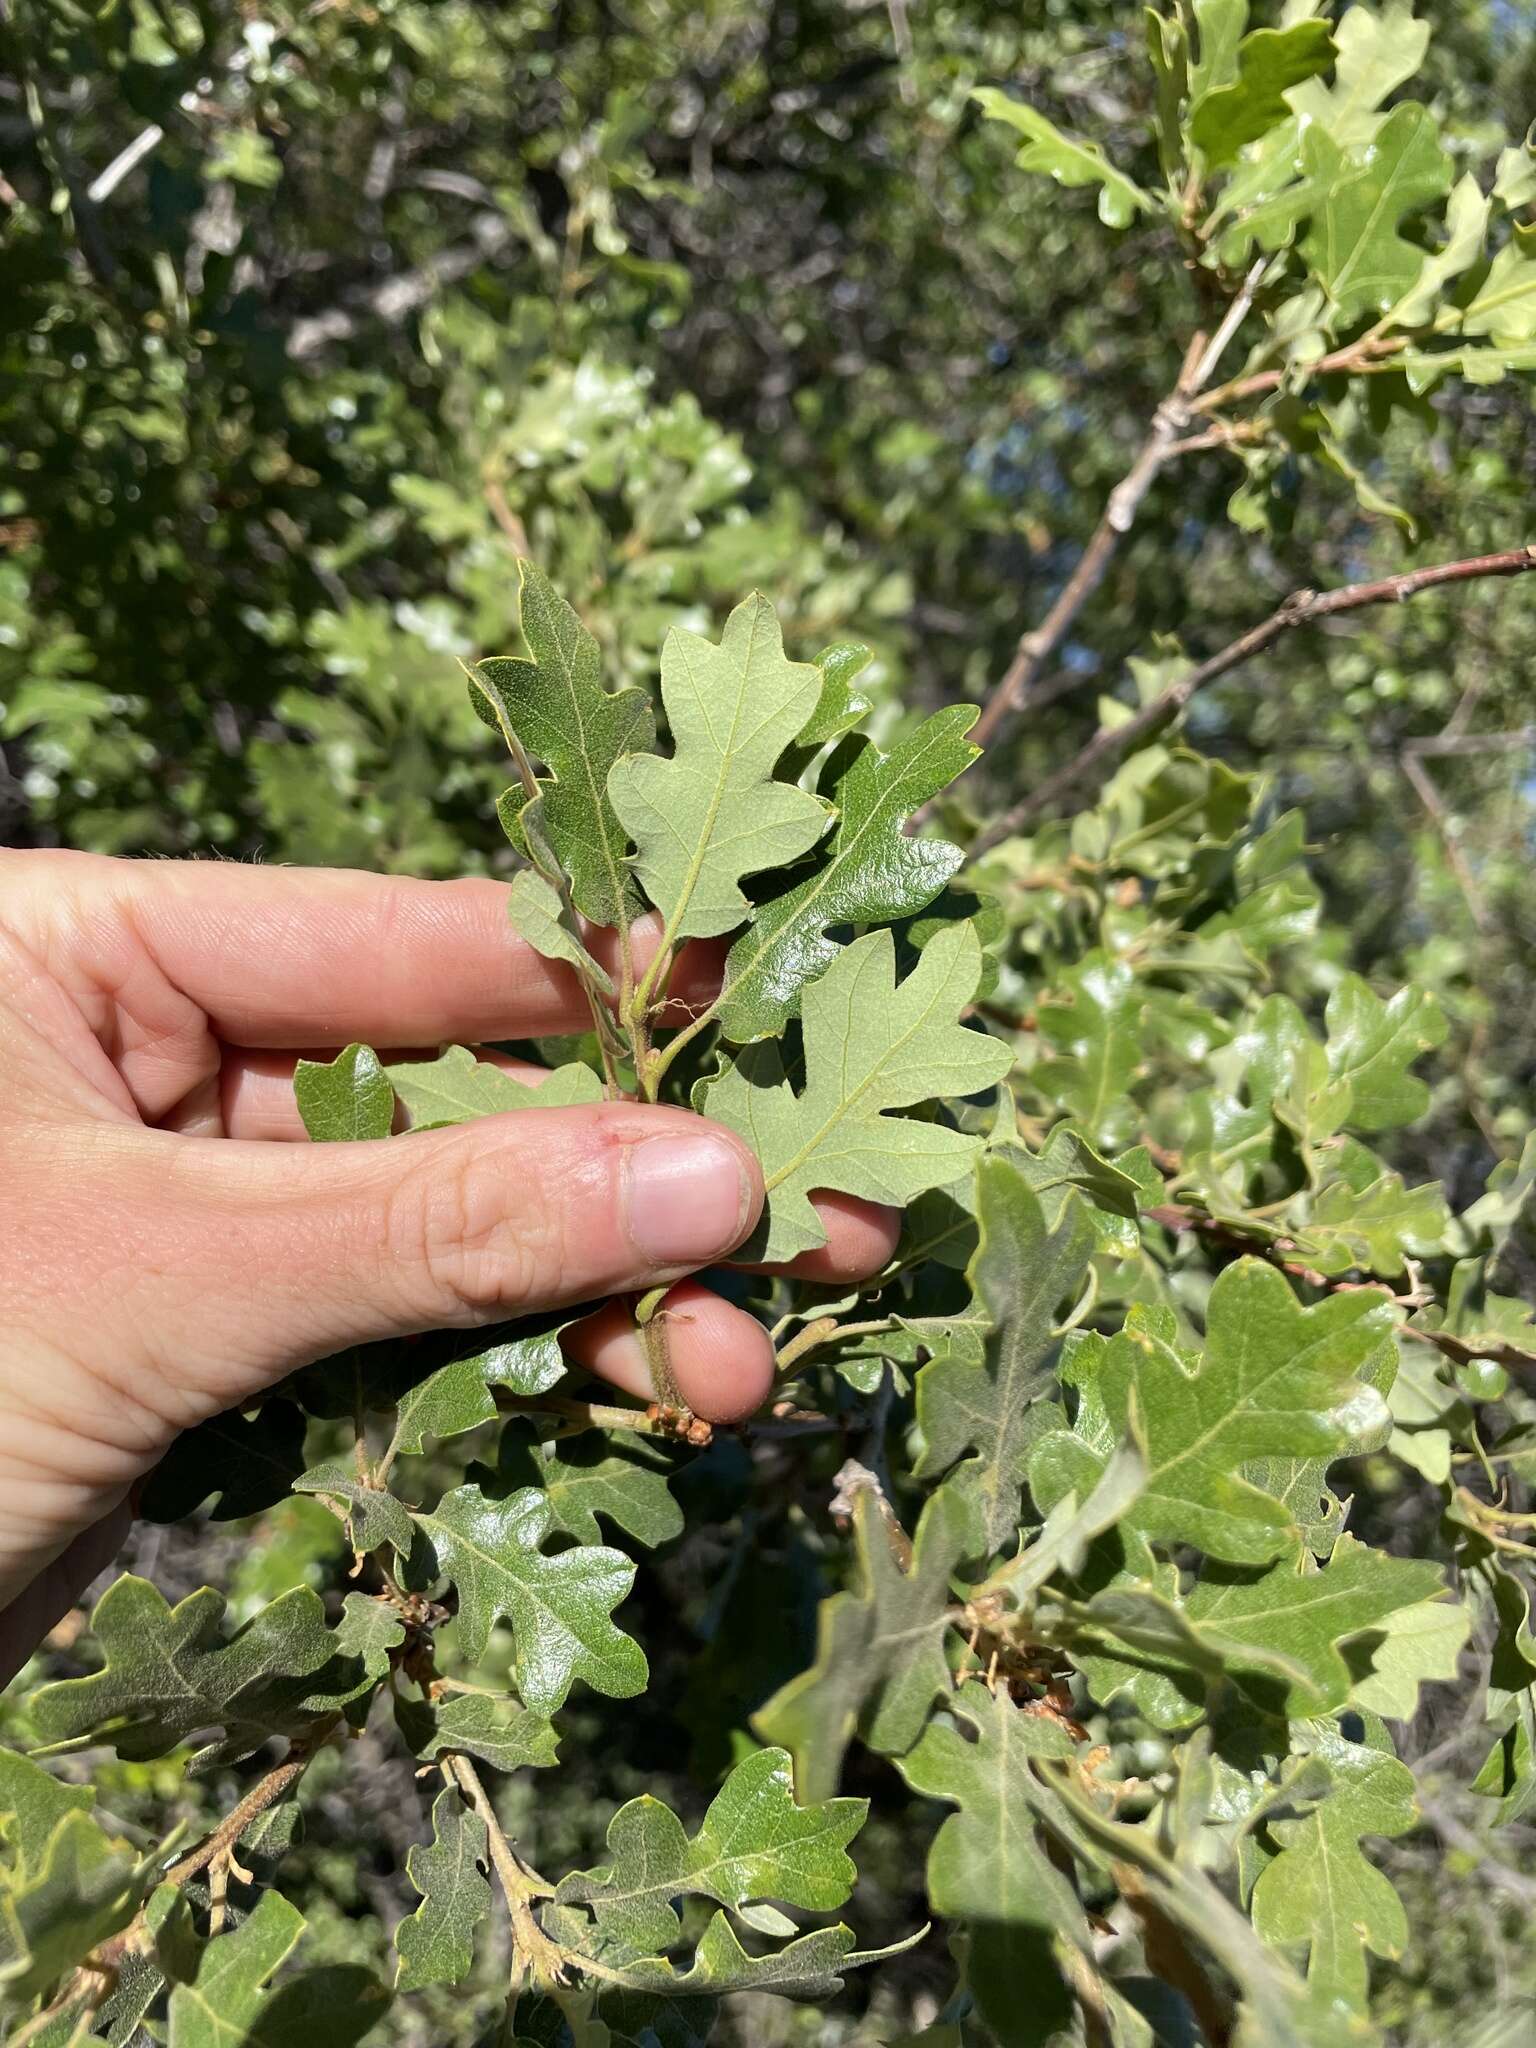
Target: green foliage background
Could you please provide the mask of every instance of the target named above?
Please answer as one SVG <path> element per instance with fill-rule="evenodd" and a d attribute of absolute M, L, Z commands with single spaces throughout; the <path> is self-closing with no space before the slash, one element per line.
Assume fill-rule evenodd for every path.
<path fill-rule="evenodd" d="M 1108 232 L 1093 190 L 1029 178 L 970 93 L 1003 85 L 1155 187 L 1154 89 L 1136 9 L 1106 1 L 847 6 L 842 0 L 279 4 L 241 10 L 190 0 L 16 1 L 0 31 L 6 287 L 0 316 L 0 831 L 11 843 L 350 864 L 435 875 L 512 871 L 493 805 L 506 779 L 466 698 L 458 662 L 518 647 L 518 555 L 532 556 L 602 642 L 608 683 L 653 681 L 668 628 L 717 631 L 747 588 L 768 593 L 795 655 L 858 638 L 882 742 L 944 704 L 984 698 L 1072 568 L 1214 300 L 1165 222 Z M 1011 924 L 996 1001 L 1061 1068 L 1035 1080 L 1106 1149 L 1133 1143 L 1199 1063 L 1181 1006 L 1193 987 L 1220 1012 L 1279 988 L 1315 1017 L 1348 972 L 1434 995 L 1450 1020 L 1412 1130 L 1383 1143 L 1391 1165 L 1465 1209 L 1524 1141 L 1536 1054 L 1530 745 L 1430 759 L 1447 834 L 1404 773 L 1405 748 L 1446 731 L 1518 733 L 1530 724 L 1533 588 L 1491 583 L 1289 637 L 1198 699 L 1184 736 L 1200 750 L 1069 835 L 1005 844 L 990 870 Z M 1164 472 L 1057 662 L 1062 687 L 1007 735 L 963 789 L 983 820 L 1037 784 L 1096 728 L 1101 692 L 1133 704 L 1164 651 L 1212 652 L 1300 587 L 1325 587 L 1528 540 L 1536 447 L 1528 379 L 1509 376 L 1380 403 L 1342 390 L 1327 429 L 1297 416 L 1259 445 L 1195 450 Z M 638 1632 L 654 1647 L 685 1617 L 642 1703 L 577 1696 L 554 1791 L 516 1789 L 550 1864 L 591 1860 L 620 1801 L 660 1787 L 696 1819 L 747 1715 L 807 1661 L 824 1565 L 810 1505 L 764 1530 L 729 1516 L 729 1454 L 679 1486 L 707 1531 L 640 1580 Z M 1536 1999 L 1536 1970 L 1518 1918 L 1536 1899 L 1536 1853 L 1518 1814 L 1485 1865 L 1479 1801 L 1458 1788 L 1467 1696 L 1431 1685 L 1400 1746 L 1440 1818 L 1385 1851 L 1416 1937 L 1382 1994 L 1381 2018 L 1404 2047 L 1473 2037 L 1490 2000 Z M 1323 924 L 1264 933 L 1259 973 L 1196 951 L 1085 1049 L 1061 1016 L 1114 931 L 1115 901 L 1064 880 L 1078 859 L 1176 901 L 1192 856 L 1165 821 L 1182 802 L 1218 840 L 1301 811 Z M 400 1876 L 428 1802 L 382 1748 L 358 1773 L 316 1763 L 312 1830 L 286 1875 L 325 1959 L 369 1961 L 412 1896 Z M 1432 107 L 1456 169 L 1489 181 L 1536 111 L 1536 16 L 1526 3 L 1423 8 L 1434 34 L 1412 93 Z M 240 1619 L 293 1585 L 337 1586 L 345 1566 L 335 1519 L 297 1498 L 244 1525 L 143 1531 L 132 1563 L 173 1597 L 212 1577 Z M 752 2000 L 726 2022 L 740 2040 L 895 2039 L 935 2013 L 949 1979 L 934 1945 L 853 1985 L 830 2015 Z M 908 1824 L 936 1815 L 865 1754 L 851 1772 L 879 1816 L 860 1843 L 862 1941 L 898 1938 L 921 1916 Z M 1396 1554 L 1441 1554 L 1442 1489 L 1426 1458 L 1377 1452 L 1354 1468 L 1354 1530 Z M 395 2039 L 468 2042 L 497 2007 L 493 1968 L 395 2021 Z M 106 1764 L 101 1796 L 130 1820 L 198 1799 L 167 1762 Z M 1104 1046 L 1126 1065 L 1112 1089 L 1071 1093 Z M 1442 1385 L 1402 1429 L 1433 1427 L 1453 1397 Z M 1530 1286 L 1516 1239 L 1502 1286 Z M 55 1644 L 29 1678 L 73 1669 Z M 1508 1506 L 1530 1505 L 1517 1459 Z"/>

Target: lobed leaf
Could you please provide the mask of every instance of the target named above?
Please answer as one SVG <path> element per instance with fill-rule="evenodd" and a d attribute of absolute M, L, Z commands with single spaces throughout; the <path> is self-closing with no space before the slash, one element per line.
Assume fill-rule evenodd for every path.
<path fill-rule="evenodd" d="M 569 880 L 577 910 L 600 925 L 625 924 L 641 905 L 627 861 L 627 840 L 607 795 L 608 774 L 620 756 L 649 749 L 654 739 L 654 718 L 646 693 L 631 687 L 610 695 L 602 688 L 600 649 L 572 610 L 531 562 L 520 561 L 520 623 L 533 660 L 495 658 L 479 662 L 469 673 L 471 698 L 484 722 L 501 732 L 511 748 L 545 765 L 550 777 L 541 783 L 541 832 Z M 516 844 L 527 793 L 517 789 L 500 808 Z"/>
<path fill-rule="evenodd" d="M 409 1991 L 433 1984 L 451 1984 L 460 1981 L 472 1967 L 476 1931 L 491 1909 L 491 1888 L 486 1864 L 489 1837 L 486 1822 L 470 1810 L 456 1789 L 444 1788 L 432 1808 L 432 1844 L 415 1844 L 407 1854 L 406 1872 L 422 1902 L 395 1930 L 394 1941 L 398 1956 L 396 1989 Z"/>
<path fill-rule="evenodd" d="M 896 984 L 894 943 L 888 930 L 871 933 L 849 945 L 803 996 L 805 1085 L 798 1095 L 786 1077 L 779 1047 L 771 1043 L 748 1048 L 697 1092 L 696 1106 L 746 1137 L 762 1161 L 768 1198 L 765 1220 L 745 1251 L 750 1257 L 780 1261 L 825 1242 L 825 1230 L 810 1201 L 812 1190 L 835 1190 L 900 1207 L 927 1190 L 962 1179 L 982 1141 L 939 1124 L 884 1114 L 940 1097 L 978 1093 L 1001 1078 L 1012 1058 L 1004 1045 L 958 1024 L 982 972 L 979 941 L 968 923 L 935 935 L 903 982 Z"/>
<path fill-rule="evenodd" d="M 778 621 L 767 598 L 757 592 L 732 612 L 719 645 L 675 626 L 661 652 L 661 692 L 675 748 L 671 760 L 635 751 L 614 763 L 607 782 L 613 809 L 637 846 L 633 865 L 649 899 L 662 913 L 669 938 L 718 936 L 744 923 L 752 908 L 740 886 L 743 877 L 792 864 L 824 833 L 832 811 L 827 802 L 773 776 L 777 763 L 817 709 L 823 685 L 816 666 L 786 660 Z"/>
<path fill-rule="evenodd" d="M 504 1500 L 489 1499 L 476 1484 L 466 1484 L 445 1495 L 432 1512 L 414 1514 L 415 1524 L 429 1542 L 438 1571 L 453 1582 L 459 1597 L 458 1626 L 464 1653 L 473 1664 L 483 1658 L 494 1622 L 505 1616 L 513 1630 L 512 1677 L 523 1700 L 536 1714 L 549 1715 L 561 1705 L 578 1677 L 612 1697 L 629 1697 L 645 1689 L 648 1667 L 639 1646 L 612 1623 L 611 1610 L 628 1594 L 635 1573 L 630 1560 L 611 1548 L 581 1546 L 549 1557 L 541 1547 L 553 1527 L 550 1507 L 536 1488 L 523 1488 Z"/>
<path fill-rule="evenodd" d="M 836 807 L 837 827 L 824 856 L 804 878 L 788 877 L 785 885 L 759 902 L 751 923 L 728 954 L 719 1020 L 726 1037 L 742 1043 L 777 1034 L 799 1010 L 803 988 L 834 961 L 840 949 L 827 928 L 890 923 L 924 909 L 940 892 L 964 860 L 961 849 L 945 841 L 909 835 L 903 828 L 915 811 L 949 785 L 980 753 L 964 740 L 977 715 L 972 706 L 952 706 L 934 715 L 886 755 L 867 739 L 848 740 L 829 763 L 822 786 Z"/>
<path fill-rule="evenodd" d="M 751 1900 L 774 1900 L 816 1911 L 834 1910 L 847 1899 L 857 1873 L 845 1850 L 866 1817 L 867 1801 L 833 1798 L 806 1807 L 795 1804 L 789 1755 L 778 1749 L 764 1749 L 740 1762 L 725 1781 L 693 1838 L 667 1806 L 647 1796 L 628 1802 L 615 1816 L 606 1834 L 611 1860 L 605 1867 L 566 1878 L 557 1890 L 557 1903 L 588 1905 L 596 1928 L 598 1954 L 612 1962 L 670 1949 L 680 1937 L 680 1923 L 672 1902 L 685 1895 L 703 1896 L 737 1909 Z"/>

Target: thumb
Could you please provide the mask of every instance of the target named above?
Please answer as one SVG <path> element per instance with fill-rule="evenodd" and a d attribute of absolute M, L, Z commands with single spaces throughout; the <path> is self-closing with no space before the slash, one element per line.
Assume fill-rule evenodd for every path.
<path fill-rule="evenodd" d="M 177 1428 L 201 1414 L 245 1400 L 287 1370 L 350 1344 L 446 1326 L 465 1326 L 663 1284 L 727 1255 L 749 1234 L 762 1204 L 761 1172 L 753 1155 L 735 1134 L 679 1108 L 611 1103 L 582 1108 L 521 1110 L 403 1139 L 300 1147 L 143 1135 L 157 1146 L 156 1245 L 151 1277 L 138 1293 L 136 1327 L 151 1340 Z"/>

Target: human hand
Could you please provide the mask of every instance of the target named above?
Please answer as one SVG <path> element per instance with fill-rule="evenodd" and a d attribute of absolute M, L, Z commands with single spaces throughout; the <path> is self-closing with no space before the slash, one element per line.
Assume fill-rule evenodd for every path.
<path fill-rule="evenodd" d="M 561 1034 L 586 1024 L 585 1001 L 570 970 L 542 958 L 509 928 L 505 886 L 484 880 L 432 883 L 337 871 L 119 861 L 76 852 L 0 852 L 0 1684 L 123 1540 L 131 1490 L 183 1429 L 247 1400 L 294 1368 L 352 1343 L 489 1321 L 670 1283 L 669 1361 L 683 1399 L 705 1420 L 733 1421 L 760 1406 L 773 1380 L 773 1350 L 761 1324 L 684 1275 L 726 1257 L 753 1229 L 763 1200 L 759 1166 L 737 1135 L 679 1108 L 627 1103 L 516 1111 L 392 1144 L 305 1144 L 291 1086 L 295 1060 L 361 1039 L 381 1049 Z M 792 1267 L 804 1278 L 852 1281 L 879 1270 L 895 1247 L 895 1214 L 832 1194 L 819 1199 L 829 1243 Z M 627 1310 L 615 1302 L 574 1326 L 564 1339 L 571 1359 L 631 1394 L 650 1396 L 650 1373 Z M 675 994 L 706 1002 L 718 985 L 720 949 L 696 945 L 673 972 Z M 641 962 L 657 935 L 648 920 L 633 929 Z"/>

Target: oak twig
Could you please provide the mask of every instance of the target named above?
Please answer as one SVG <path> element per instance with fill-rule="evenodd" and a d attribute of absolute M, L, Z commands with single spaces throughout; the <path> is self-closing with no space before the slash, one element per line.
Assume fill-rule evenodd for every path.
<path fill-rule="evenodd" d="M 1091 777 L 1101 776 L 1141 739 L 1182 712 L 1200 690 L 1252 658 L 1294 628 L 1367 607 L 1405 602 L 1426 589 L 1494 577 L 1516 576 L 1536 570 L 1536 546 L 1529 545 L 1491 554 L 1428 566 L 1381 579 L 1343 586 L 1330 592 L 1303 590 L 1293 593 L 1270 616 L 1186 674 L 1120 724 L 1100 728 L 1075 757 L 982 832 L 971 851 L 978 854 L 1055 807 L 1057 801 Z"/>
<path fill-rule="evenodd" d="M 1206 385 L 1251 307 L 1268 259 L 1254 265 L 1212 336 L 1198 333 L 1192 339 L 1173 389 L 1157 408 L 1150 431 L 1129 470 L 1109 496 L 1102 517 L 1070 576 L 1042 622 L 1022 635 L 1013 658 L 984 709 L 972 735 L 977 745 L 988 746 L 1011 715 L 1025 706 L 1040 675 L 1086 603 L 1101 584 L 1124 536 L 1130 531 L 1154 479 L 1177 449 L 1188 424 L 1196 396 Z"/>
<path fill-rule="evenodd" d="M 1445 805 L 1419 753 L 1405 748 L 1398 757 L 1404 776 L 1414 790 L 1443 846 L 1447 861 L 1475 926 L 1481 932 L 1487 932 L 1491 922 L 1485 903 Z"/>
<path fill-rule="evenodd" d="M 522 1863 L 505 1834 L 473 1763 L 462 1753 L 452 1753 L 444 1761 L 444 1767 L 486 1827 L 491 1858 L 509 1912 L 518 1974 L 528 1974 L 539 1988 L 548 1989 L 568 1981 L 570 1960 L 565 1950 L 543 1933 L 534 1911 L 536 1901 L 550 1893 Z"/>

